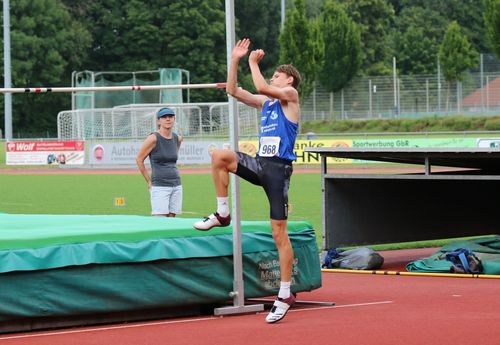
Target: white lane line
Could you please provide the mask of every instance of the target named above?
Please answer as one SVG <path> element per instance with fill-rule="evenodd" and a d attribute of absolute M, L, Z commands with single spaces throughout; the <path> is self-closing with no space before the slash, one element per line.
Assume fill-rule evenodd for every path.
<path fill-rule="evenodd" d="M 321 310 L 328 309 L 347 308 L 358 307 L 369 306 L 374 305 L 389 304 L 393 303 L 393 301 L 378 301 L 376 302 L 357 303 L 355 304 L 337 305 L 331 306 L 311 307 L 309 308 L 307 307 L 299 309 L 292 309 L 288 311 L 290 312 L 297 312 L 308 311 Z"/>
<path fill-rule="evenodd" d="M 59 331 L 48 332 L 32 334 L 17 335 L 4 337 L 0 337 L 0 341 L 10 339 L 16 339 L 38 337 L 60 335 L 80 333 L 84 333 L 102 331 L 143 327 L 171 324 L 204 321 L 215 320 L 220 318 L 213 316 L 212 317 L 192 319 L 163 321 L 159 322 L 142 323 L 122 325 L 112 326 L 108 327 L 90 328 L 77 330 Z"/>
<path fill-rule="evenodd" d="M 106 327 L 91 328 L 74 330 L 45 332 L 33 334 L 28 334 L 8 336 L 0 336 L 0 341 L 5 340 L 29 338 L 63 335 L 69 334 L 84 333 L 103 331 L 122 329 L 126 329 L 161 325 L 207 321 L 221 319 L 223 317 L 210 316 L 212 317 L 180 320 L 174 320 L 155 322 L 151 322 L 132 324 L 121 325 Z M 290 310 L 289 312 L 300 312 L 327 309 L 329 309 L 359 307 L 375 305 L 388 304 L 393 303 L 393 301 L 380 301 L 376 302 L 371 302 L 351 304 L 330 306 L 295 309 Z"/>

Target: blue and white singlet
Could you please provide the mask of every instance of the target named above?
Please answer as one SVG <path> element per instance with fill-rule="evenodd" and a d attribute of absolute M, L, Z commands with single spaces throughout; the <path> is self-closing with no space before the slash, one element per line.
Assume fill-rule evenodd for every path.
<path fill-rule="evenodd" d="M 259 145 L 258 156 L 263 157 L 277 157 L 291 161 L 296 160 L 296 155 L 294 152 L 294 146 L 297 134 L 298 124 L 290 121 L 285 115 L 279 100 L 267 100 L 262 107 L 261 120 L 261 131 L 259 139 Z"/>

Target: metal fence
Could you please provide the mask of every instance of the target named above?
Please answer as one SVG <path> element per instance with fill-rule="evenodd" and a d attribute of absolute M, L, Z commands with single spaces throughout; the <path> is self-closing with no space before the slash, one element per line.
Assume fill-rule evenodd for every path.
<path fill-rule="evenodd" d="M 439 71 L 436 75 L 389 76 L 371 77 L 360 77 L 353 79 L 345 89 L 337 93 L 330 93 L 318 86 L 302 105 L 302 121 L 323 120 L 398 118 L 420 117 L 438 115 L 500 115 L 500 69 L 500 61 L 491 55 L 481 55 L 480 63 L 478 67 L 464 74 L 464 79 L 460 82 L 448 84 Z"/>
<path fill-rule="evenodd" d="M 387 118 L 404 118 L 437 115 L 500 115 L 500 73 L 491 73 L 482 76 L 476 73 L 470 73 L 463 81 L 448 85 L 444 79 L 433 76 L 403 76 L 394 80 L 389 77 L 367 77 L 354 79 L 347 88 L 337 93 L 328 93 L 325 89 L 318 87 L 302 106 L 302 121 L 323 120 L 364 119 Z M 481 84 L 481 79 L 485 80 Z"/>

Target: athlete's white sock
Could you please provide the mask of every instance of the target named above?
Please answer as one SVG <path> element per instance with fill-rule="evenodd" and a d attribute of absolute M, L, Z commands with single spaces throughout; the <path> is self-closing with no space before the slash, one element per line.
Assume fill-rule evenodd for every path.
<path fill-rule="evenodd" d="M 285 282 L 281 281 L 280 285 L 280 289 L 278 295 L 279 298 L 285 299 L 290 297 L 291 289 L 290 291 L 291 283 L 292 282 Z"/>
<path fill-rule="evenodd" d="M 220 216 L 225 217 L 227 217 L 229 214 L 228 197 L 217 197 L 217 212 Z"/>

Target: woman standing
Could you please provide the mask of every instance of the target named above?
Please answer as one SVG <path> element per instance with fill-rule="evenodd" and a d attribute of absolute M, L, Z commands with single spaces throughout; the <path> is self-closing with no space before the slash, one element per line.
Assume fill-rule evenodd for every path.
<path fill-rule="evenodd" d="M 175 114 L 173 110 L 169 108 L 161 108 L 157 113 L 157 120 L 158 130 L 147 137 L 142 145 L 136 158 L 136 163 L 147 184 L 150 191 L 152 215 L 159 216 L 174 217 L 182 212 L 182 188 L 180 176 L 177 167 L 178 152 L 181 144 L 182 137 L 172 131 L 175 123 Z M 151 169 L 151 176 L 146 168 L 144 162 L 148 155 L 150 159 Z"/>

